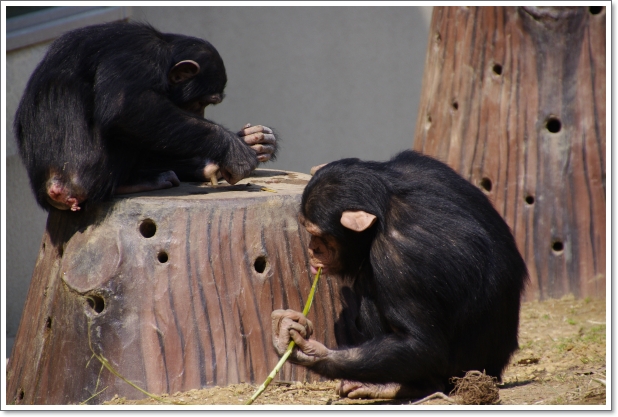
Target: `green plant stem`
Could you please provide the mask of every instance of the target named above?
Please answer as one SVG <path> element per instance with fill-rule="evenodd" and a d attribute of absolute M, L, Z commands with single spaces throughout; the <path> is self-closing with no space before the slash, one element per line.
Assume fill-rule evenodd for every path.
<path fill-rule="evenodd" d="M 275 367 L 262 384 L 245 404 L 246 405 L 251 405 L 262 393 L 281 369 L 291 354 L 295 345 L 295 341 L 290 341 L 287 349 Z M 321 275 L 321 266 L 317 272 L 314 279 L 308 299 L 303 310 L 303 315 L 307 316 L 312 304 L 318 281 Z"/>

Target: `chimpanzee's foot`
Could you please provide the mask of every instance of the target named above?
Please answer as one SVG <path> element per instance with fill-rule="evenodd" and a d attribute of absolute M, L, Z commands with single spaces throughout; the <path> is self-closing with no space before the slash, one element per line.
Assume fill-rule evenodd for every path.
<path fill-rule="evenodd" d="M 219 166 L 213 162 L 207 162 L 206 164 L 199 172 L 203 177 L 205 181 L 210 181 L 212 185 L 217 185 L 218 179 L 223 178 L 219 170 Z"/>
<path fill-rule="evenodd" d="M 342 397 L 346 397 L 354 399 L 364 398 L 381 399 L 391 399 L 396 397 L 396 395 L 401 387 L 401 385 L 396 383 L 382 384 L 363 383 L 356 381 L 342 380 L 336 392 Z"/>
<path fill-rule="evenodd" d="M 353 399 L 367 398 L 372 399 L 416 398 L 421 398 L 436 391 L 437 390 L 419 389 L 395 383 L 380 384 L 366 383 L 356 381 L 342 380 L 336 391 L 341 397 L 347 397 Z"/>
<path fill-rule="evenodd" d="M 171 188 L 180 185 L 180 182 L 174 171 L 167 171 L 157 175 L 157 176 L 150 181 L 134 184 L 122 185 L 117 187 L 115 191 L 116 195 L 127 194 Z"/>
<path fill-rule="evenodd" d="M 326 163 L 322 164 L 316 166 L 313 166 L 310 171 L 310 175 L 312 176 L 320 169 L 326 165 L 328 164 Z"/>

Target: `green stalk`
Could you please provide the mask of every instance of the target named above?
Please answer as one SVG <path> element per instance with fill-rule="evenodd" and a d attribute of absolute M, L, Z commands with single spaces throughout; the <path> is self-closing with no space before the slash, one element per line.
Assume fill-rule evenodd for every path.
<path fill-rule="evenodd" d="M 256 391 L 252 396 L 244 405 L 251 405 L 267 387 L 281 369 L 291 354 L 295 345 L 295 341 L 290 341 L 288 348 L 275 367 L 268 376 L 264 382 Z M 306 303 L 302 314 L 306 317 L 311 307 L 318 281 L 321 275 L 321 266 L 316 274 Z"/>

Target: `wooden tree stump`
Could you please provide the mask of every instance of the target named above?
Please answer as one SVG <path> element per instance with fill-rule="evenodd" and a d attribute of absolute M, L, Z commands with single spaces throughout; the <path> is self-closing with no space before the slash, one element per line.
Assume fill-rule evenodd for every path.
<path fill-rule="evenodd" d="M 606 15 L 603 7 L 435 7 L 431 24 L 414 148 L 443 161 L 486 192 L 512 229 L 530 272 L 531 281 L 526 294 L 527 299 L 555 298 L 570 293 L 578 297 L 605 297 L 606 289 L 605 151 L 606 129 Z"/>
<path fill-rule="evenodd" d="M 310 176 L 291 172 L 259 170 L 238 185 L 214 187 L 184 182 L 180 187 L 121 198 L 96 210 L 83 213 L 52 211 L 50 215 L 7 372 L 7 404 L 69 404 L 82 402 L 95 395 L 88 404 L 101 403 L 116 394 L 130 398 L 143 398 L 143 394 L 101 367 L 90 348 L 105 358 L 118 373 L 152 394 L 171 393 L 210 386 L 244 382 L 261 384 L 278 360 L 271 343 L 270 313 L 279 307 L 302 310 L 312 283 L 306 252 L 309 235 L 297 222 L 301 193 Z M 315 323 L 316 337 L 335 347 L 334 327 L 340 310 L 337 283 L 324 276 L 320 283 L 309 318 Z M 302 368 L 286 364 L 280 377 L 285 380 L 313 381 L 319 378 Z M 274 189 L 276 193 L 261 191 L 262 185 Z"/>

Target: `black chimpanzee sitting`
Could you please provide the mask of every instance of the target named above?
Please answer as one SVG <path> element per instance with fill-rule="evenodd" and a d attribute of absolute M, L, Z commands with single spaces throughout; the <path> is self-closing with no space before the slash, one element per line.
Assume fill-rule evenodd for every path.
<path fill-rule="evenodd" d="M 171 187 L 179 184 L 179 180 L 205 180 L 218 171 L 231 184 L 246 176 L 260 163 L 275 157 L 277 146 L 273 131 L 267 127 L 246 125 L 238 135 L 204 118 L 204 107 L 222 102 L 227 78 L 223 62 L 215 47 L 203 40 L 182 35 L 161 33 L 146 24 L 116 22 L 77 29 L 67 33 L 55 41 L 31 77 L 16 114 L 14 129 L 21 155 L 29 175 L 31 185 L 39 205 L 48 210 L 52 207 L 77 211 L 85 200 L 93 202 L 109 199 L 112 195 Z"/>
<path fill-rule="evenodd" d="M 278 353 L 282 355 L 291 339 L 297 345 L 291 357 L 292 361 L 330 378 L 340 378 L 339 395 L 353 398 L 368 397 L 378 398 L 419 397 L 438 391 L 448 392 L 451 387 L 450 378 L 463 376 L 468 370 L 480 370 L 499 379 L 513 352 L 518 348 L 518 325 L 521 293 L 528 278 L 526 267 L 509 228 L 483 193 L 444 164 L 431 158 L 412 151 L 405 151 L 386 162 L 366 162 L 355 159 L 345 159 L 328 164 L 317 171 L 304 191 L 299 219 L 311 235 L 309 251 L 312 270 L 322 267 L 325 273 L 338 274 L 354 294 L 348 307 L 355 311 L 355 324 L 346 329 L 352 345 L 333 351 L 312 338 L 313 326 L 301 313 L 290 310 L 277 310 L 272 313 L 273 342 Z"/>

